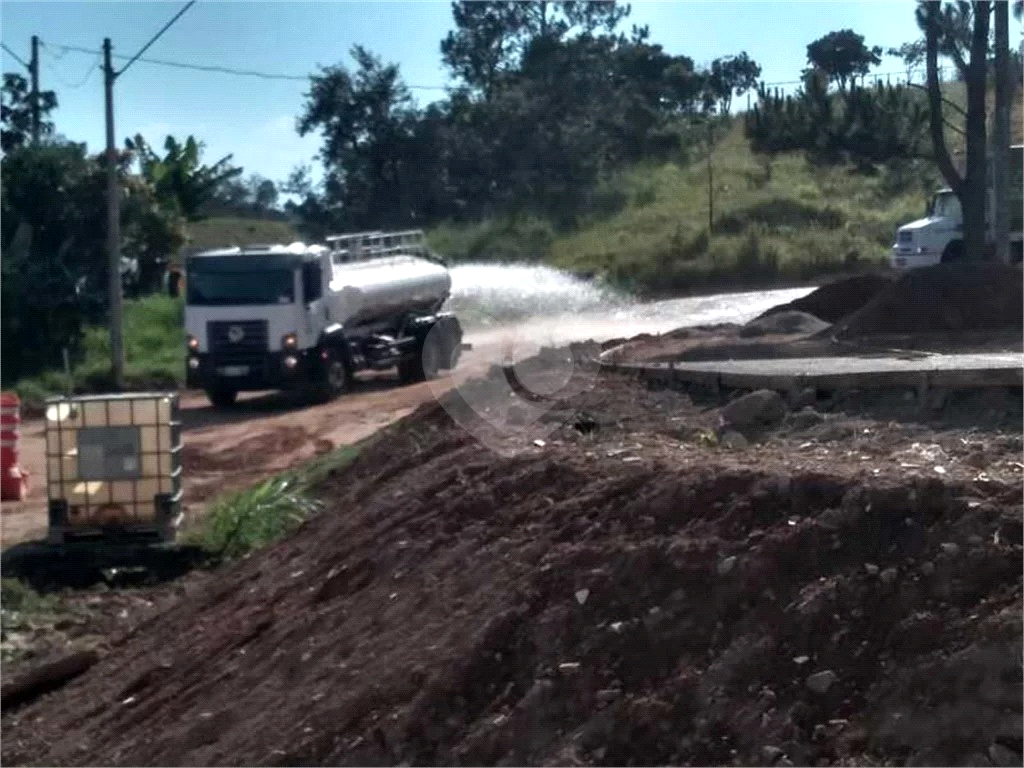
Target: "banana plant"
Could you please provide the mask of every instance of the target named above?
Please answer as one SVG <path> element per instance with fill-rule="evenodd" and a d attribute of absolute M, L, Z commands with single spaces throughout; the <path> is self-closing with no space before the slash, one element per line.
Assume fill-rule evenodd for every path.
<path fill-rule="evenodd" d="M 134 154 L 138 162 L 139 173 L 152 185 L 159 199 L 165 204 L 174 208 L 190 222 L 203 218 L 204 207 L 215 198 L 226 183 L 242 174 L 242 168 L 231 165 L 232 155 L 228 155 L 211 165 L 201 163 L 203 144 L 190 135 L 183 143 L 171 136 L 166 137 L 163 156 L 157 155 L 141 135 L 136 135 L 134 139 L 126 139 L 126 148 Z"/>

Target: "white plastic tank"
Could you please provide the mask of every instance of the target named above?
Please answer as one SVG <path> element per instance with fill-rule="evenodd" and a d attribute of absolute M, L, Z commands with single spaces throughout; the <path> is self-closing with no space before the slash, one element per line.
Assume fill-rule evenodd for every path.
<path fill-rule="evenodd" d="M 405 311 L 424 310 L 442 303 L 449 295 L 451 288 L 451 277 L 447 267 L 429 260 L 409 255 L 397 255 L 333 265 L 333 276 L 330 287 L 332 293 L 339 295 L 339 321 L 350 324 L 369 321 Z"/>
<path fill-rule="evenodd" d="M 163 529 L 177 524 L 176 517 L 180 506 L 182 477 L 181 454 L 182 444 L 178 394 L 171 392 L 132 393 L 56 398 L 47 401 L 46 417 L 47 487 L 50 506 L 58 505 L 63 511 L 59 536 L 89 531 L 114 524 L 124 528 Z"/>

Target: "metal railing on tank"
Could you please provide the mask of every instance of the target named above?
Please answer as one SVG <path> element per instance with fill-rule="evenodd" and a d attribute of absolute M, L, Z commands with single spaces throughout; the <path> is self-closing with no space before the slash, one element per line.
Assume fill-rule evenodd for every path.
<path fill-rule="evenodd" d="M 339 264 L 372 259 L 395 255 L 412 255 L 430 257 L 430 253 L 423 230 L 388 231 L 368 231 L 329 236 L 325 239 L 331 250 L 333 262 Z"/>

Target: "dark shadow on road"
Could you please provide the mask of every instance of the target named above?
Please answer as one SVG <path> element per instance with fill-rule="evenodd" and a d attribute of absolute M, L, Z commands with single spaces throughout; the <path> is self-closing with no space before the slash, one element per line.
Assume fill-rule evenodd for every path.
<path fill-rule="evenodd" d="M 185 431 L 213 426 L 226 425 L 244 422 L 248 420 L 303 410 L 318 404 L 313 395 L 299 391 L 287 392 L 272 391 L 243 394 L 232 408 L 217 410 L 200 395 L 195 397 L 200 401 L 182 405 L 183 427 Z M 350 397 L 365 394 L 395 390 L 402 387 L 394 373 L 362 375 L 353 382 L 350 391 L 340 397 Z"/>

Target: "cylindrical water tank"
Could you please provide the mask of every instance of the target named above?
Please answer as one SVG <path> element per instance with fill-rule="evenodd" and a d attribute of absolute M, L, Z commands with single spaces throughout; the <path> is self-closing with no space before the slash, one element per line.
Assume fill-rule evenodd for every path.
<path fill-rule="evenodd" d="M 334 265 L 331 288 L 342 296 L 343 307 L 340 322 L 355 322 L 419 308 L 445 301 L 451 288 L 451 276 L 445 267 L 428 260 L 406 255 Z"/>
<path fill-rule="evenodd" d="M 0 393 L 0 501 L 21 501 L 27 492 L 27 477 L 20 467 L 20 400 L 15 393 Z"/>

